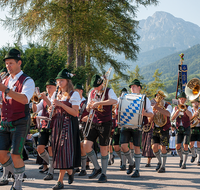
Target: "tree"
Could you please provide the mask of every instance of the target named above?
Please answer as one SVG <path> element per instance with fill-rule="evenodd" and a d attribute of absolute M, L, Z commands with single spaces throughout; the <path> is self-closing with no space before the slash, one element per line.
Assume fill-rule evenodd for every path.
<path fill-rule="evenodd" d="M 147 94 L 151 97 L 153 98 L 155 95 L 158 89 L 159 90 L 165 90 L 165 86 L 161 79 L 160 78 L 161 74 L 162 76 L 162 72 L 159 73 L 159 69 L 156 69 L 153 76 L 154 77 L 154 81 L 148 84 L 147 88 L 148 88 Z"/>
<path fill-rule="evenodd" d="M 72 64 L 74 60 L 86 60 L 84 59 L 75 59 L 76 54 L 75 51 L 81 51 L 81 56 L 90 56 L 92 65 L 96 65 L 101 69 L 105 68 L 105 65 L 111 65 L 117 74 L 126 78 L 126 74 L 122 72 L 126 70 L 127 65 L 116 60 L 115 58 L 115 54 L 124 54 L 125 58 L 131 60 L 136 60 L 139 49 L 136 41 L 140 38 L 137 34 L 138 21 L 134 19 L 139 6 L 141 4 L 145 6 L 152 4 L 156 5 L 158 1 L 156 0 L 137 0 L 133 1 L 129 0 L 112 0 L 108 1 L 94 0 L 57 0 L 59 1 L 32 0 L 28 1 L 24 0 L 18 0 L 14 1 L 10 0 L 0 0 L 0 5 L 2 8 L 11 7 L 10 13 L 12 17 L 5 19 L 4 26 L 16 32 L 15 34 L 29 36 L 37 35 L 51 47 L 58 48 L 63 52 L 67 52 L 68 56 L 68 65 Z M 134 1 L 134 5 L 130 4 Z M 78 62 L 77 65 L 81 65 Z"/>
<path fill-rule="evenodd" d="M 122 89 L 120 84 L 119 86 L 121 78 L 116 74 L 114 72 L 112 80 L 109 81 L 110 84 L 112 88 L 118 97 L 119 96 L 120 96 L 121 89 Z"/>

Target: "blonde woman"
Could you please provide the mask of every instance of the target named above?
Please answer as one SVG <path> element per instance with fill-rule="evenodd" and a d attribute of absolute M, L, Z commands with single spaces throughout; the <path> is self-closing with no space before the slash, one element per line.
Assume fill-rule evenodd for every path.
<path fill-rule="evenodd" d="M 78 167 L 81 165 L 81 158 L 80 145 L 79 134 L 78 121 L 77 117 L 79 108 L 80 101 L 80 97 L 78 92 L 74 91 L 73 85 L 71 81 L 71 75 L 67 69 L 63 69 L 63 70 L 59 72 L 56 78 L 57 84 L 59 86 L 59 90 L 57 96 L 53 101 L 53 105 L 50 107 L 49 112 L 51 112 L 53 107 L 55 107 L 52 127 L 52 147 L 53 155 L 54 169 L 60 169 L 58 180 L 57 184 L 52 189 L 63 189 L 64 187 L 63 180 L 66 170 L 69 176 L 68 181 L 69 185 L 74 181 L 73 168 Z"/>

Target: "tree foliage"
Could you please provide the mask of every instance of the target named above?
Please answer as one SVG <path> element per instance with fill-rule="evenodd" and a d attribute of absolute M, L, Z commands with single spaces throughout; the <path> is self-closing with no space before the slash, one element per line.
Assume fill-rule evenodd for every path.
<path fill-rule="evenodd" d="M 4 25 L 5 26 L 16 32 L 19 38 L 23 34 L 27 36 L 37 35 L 51 47 L 56 48 L 63 52 L 68 52 L 68 58 L 74 56 L 71 61 L 75 59 L 75 56 L 81 55 L 83 59 L 76 59 L 77 60 L 85 60 L 86 57 L 90 57 L 90 65 L 97 65 L 101 70 L 108 64 L 112 66 L 117 74 L 124 77 L 126 76 L 123 72 L 127 69 L 127 65 L 115 59 L 114 54 L 123 54 L 128 60 L 136 60 L 139 49 L 136 41 L 140 38 L 137 34 L 138 21 L 135 20 L 137 10 L 139 5 L 144 5 L 157 4 L 157 0 L 137 0 L 133 1 L 129 0 L 112 0 L 108 1 L 94 0 L 60 0 L 56 1 L 34 0 L 14 0 L 0 0 L 0 6 L 3 8 L 10 7 L 10 16 L 5 20 Z"/>
<path fill-rule="evenodd" d="M 156 69 L 153 76 L 154 77 L 154 81 L 148 84 L 147 87 L 148 91 L 147 89 L 147 95 L 153 98 L 155 95 L 158 89 L 159 90 L 165 90 L 165 86 L 161 79 L 160 78 L 161 74 L 162 76 L 162 72 L 159 73 L 159 69 Z"/>

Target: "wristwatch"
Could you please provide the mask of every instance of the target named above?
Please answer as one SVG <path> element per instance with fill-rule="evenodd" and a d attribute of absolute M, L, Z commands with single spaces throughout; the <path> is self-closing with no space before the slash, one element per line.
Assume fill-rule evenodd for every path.
<path fill-rule="evenodd" d="M 7 88 L 5 91 L 5 97 L 6 97 L 10 90 L 10 88 Z"/>

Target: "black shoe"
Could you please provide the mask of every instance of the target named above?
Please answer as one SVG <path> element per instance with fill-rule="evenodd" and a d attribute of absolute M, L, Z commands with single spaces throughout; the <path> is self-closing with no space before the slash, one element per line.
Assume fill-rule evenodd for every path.
<path fill-rule="evenodd" d="M 183 164 L 181 167 L 181 169 L 186 169 L 186 164 Z"/>
<path fill-rule="evenodd" d="M 135 170 L 135 171 L 131 177 L 133 178 L 140 177 L 139 170 Z"/>
<path fill-rule="evenodd" d="M 108 163 L 108 165 L 111 165 L 111 160 L 109 160 Z"/>
<path fill-rule="evenodd" d="M 193 157 L 192 155 L 191 162 L 192 164 L 195 160 L 197 156 L 196 154 L 196 157 Z"/>
<path fill-rule="evenodd" d="M 151 165 L 147 163 L 145 166 L 146 167 L 151 167 Z"/>
<path fill-rule="evenodd" d="M 97 169 L 94 168 L 93 171 L 88 177 L 90 179 L 96 178 L 100 173 L 101 175 L 101 170 L 102 172 L 101 168 L 97 170 Z"/>
<path fill-rule="evenodd" d="M 200 166 L 200 161 L 198 161 L 197 164 L 197 166 Z"/>
<path fill-rule="evenodd" d="M 88 165 L 86 165 L 86 170 L 90 170 L 90 166 Z"/>
<path fill-rule="evenodd" d="M 45 180 L 52 180 L 53 178 L 53 174 L 49 173 L 42 179 Z"/>
<path fill-rule="evenodd" d="M 39 169 L 43 169 L 43 165 L 42 164 L 39 168 Z"/>
<path fill-rule="evenodd" d="M 60 182 L 56 182 L 58 183 L 53 187 L 52 188 L 53 190 L 62 189 L 64 188 L 64 184 Z"/>
<path fill-rule="evenodd" d="M 10 182 L 9 181 L 5 179 L 1 179 L 3 180 L 0 180 L 0 186 L 6 185 Z"/>
<path fill-rule="evenodd" d="M 135 165 L 129 165 L 129 169 L 127 170 L 127 174 L 131 174 L 133 172 L 134 166 Z"/>
<path fill-rule="evenodd" d="M 162 167 L 158 170 L 158 173 L 165 173 L 165 169 L 166 168 Z"/>
<path fill-rule="evenodd" d="M 106 175 L 102 173 L 99 179 L 98 178 L 98 183 L 103 183 L 107 182 L 107 176 Z"/>
<path fill-rule="evenodd" d="M 83 176 L 87 175 L 86 170 L 81 170 L 81 172 L 77 175 L 79 176 Z"/>
<path fill-rule="evenodd" d="M 38 171 L 41 173 L 47 173 L 49 169 L 48 167 L 47 169 L 43 171 L 43 170 Z"/>
<path fill-rule="evenodd" d="M 158 171 L 160 169 L 161 165 L 161 163 L 158 163 L 156 167 L 156 171 Z"/>
<path fill-rule="evenodd" d="M 126 165 L 121 165 L 120 168 L 121 171 L 126 171 Z"/>
<path fill-rule="evenodd" d="M 68 180 L 68 184 L 72 184 L 74 180 L 74 173 L 71 174 L 73 175 L 69 175 Z"/>
<path fill-rule="evenodd" d="M 180 160 L 179 167 L 182 167 L 183 160 Z"/>
<path fill-rule="evenodd" d="M 27 178 L 27 176 L 24 172 L 23 177 L 23 178 Z"/>
<path fill-rule="evenodd" d="M 75 173 L 79 173 L 80 171 L 80 169 L 79 168 L 75 168 Z"/>

